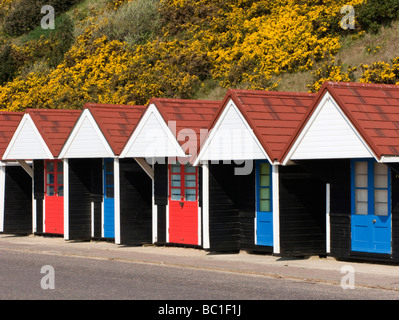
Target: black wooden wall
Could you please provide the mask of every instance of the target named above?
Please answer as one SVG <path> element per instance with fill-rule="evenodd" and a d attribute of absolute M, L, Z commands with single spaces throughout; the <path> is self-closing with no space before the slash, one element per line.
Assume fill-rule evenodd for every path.
<path fill-rule="evenodd" d="M 134 159 L 120 159 L 119 165 L 120 167 L 120 200 L 121 244 L 133 244 L 138 245 L 152 242 L 152 180 L 144 171 Z"/>
<path fill-rule="evenodd" d="M 280 227 L 280 255 L 301 255 L 326 254 L 326 200 L 325 183 L 320 179 L 312 175 L 305 167 L 295 165 L 293 166 L 279 167 L 279 205 Z"/>
<path fill-rule="evenodd" d="M 5 187 L 4 210 L 4 233 L 23 234 L 28 234 L 32 233 L 32 179 L 26 171 L 21 166 L 5 166 Z"/>
<path fill-rule="evenodd" d="M 98 172 L 101 177 L 102 159 L 68 159 L 69 167 L 69 240 L 87 240 L 91 238 L 91 201 L 96 192 L 92 192 L 93 190 L 92 182 L 94 181 L 91 176 L 93 171 Z"/>
<path fill-rule="evenodd" d="M 234 167 L 231 165 L 215 164 L 209 164 L 209 232 L 210 250 L 215 251 L 231 251 L 240 249 L 240 226 L 239 203 L 239 187 L 234 180 Z"/>
<path fill-rule="evenodd" d="M 43 203 L 45 193 L 44 188 L 44 160 L 33 160 L 33 170 L 34 174 L 33 183 L 33 190 L 34 198 L 36 201 L 36 225 L 37 223 L 36 232 L 38 235 L 43 233 L 43 209 L 44 201 Z"/>
<path fill-rule="evenodd" d="M 155 163 L 154 168 L 154 201 L 157 206 L 157 239 L 156 244 L 166 244 L 166 207 L 168 203 L 168 168 L 167 164 Z"/>

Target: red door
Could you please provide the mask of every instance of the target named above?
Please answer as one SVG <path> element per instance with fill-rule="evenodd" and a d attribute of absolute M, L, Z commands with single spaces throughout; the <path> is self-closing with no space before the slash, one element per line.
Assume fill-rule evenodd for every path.
<path fill-rule="evenodd" d="M 64 213 L 63 206 L 64 208 L 63 199 L 63 164 L 62 160 L 46 160 L 45 163 L 45 233 L 64 234 Z"/>
<path fill-rule="evenodd" d="M 169 166 L 169 242 L 174 243 L 198 245 L 198 179 L 197 168 L 190 165 L 173 164 Z"/>

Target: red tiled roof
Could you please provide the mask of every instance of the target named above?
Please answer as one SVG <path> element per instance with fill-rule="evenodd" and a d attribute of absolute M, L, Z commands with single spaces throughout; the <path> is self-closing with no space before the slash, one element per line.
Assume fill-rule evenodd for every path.
<path fill-rule="evenodd" d="M 64 144 L 76 122 L 82 110 L 47 109 L 27 109 L 26 111 L 30 116 L 54 157 L 58 156 Z"/>
<path fill-rule="evenodd" d="M 138 123 L 146 107 L 145 106 L 129 105 L 122 105 L 100 104 L 90 103 L 85 105 L 85 108 L 88 108 L 108 142 L 115 155 L 120 155 L 131 134 Z"/>
<path fill-rule="evenodd" d="M 325 82 L 319 91 L 312 107 L 307 114 L 306 120 L 310 118 L 313 112 L 326 92 L 329 92 L 340 107 L 343 112 L 353 125 L 379 160 L 383 156 L 399 156 L 399 86 L 395 85 L 353 83 L 349 82 Z M 303 127 L 307 121 L 304 122 Z"/>
<path fill-rule="evenodd" d="M 224 107 L 231 98 L 251 127 L 262 146 L 272 161 L 281 161 L 289 143 L 293 137 L 296 130 L 300 125 L 303 120 L 305 115 L 313 101 L 316 95 L 308 93 L 282 92 L 274 91 L 249 90 L 229 89 L 223 102 Z M 222 109 L 213 121 L 212 127 L 215 125 L 222 112 Z"/>
<path fill-rule="evenodd" d="M 24 114 L 23 112 L 0 112 L 0 159 L 1 159 L 5 151 L 15 132 Z"/>
<path fill-rule="evenodd" d="M 155 104 L 167 125 L 169 121 L 175 121 L 176 125 L 176 138 L 179 138 L 179 133 L 187 140 L 178 141 L 188 155 L 193 150 L 197 150 L 200 144 L 201 134 L 201 130 L 209 130 L 212 120 L 219 111 L 221 107 L 221 101 L 194 100 L 180 99 L 152 98 L 148 105 Z M 197 137 L 192 137 L 193 132 L 188 131 L 184 129 L 192 129 Z"/>

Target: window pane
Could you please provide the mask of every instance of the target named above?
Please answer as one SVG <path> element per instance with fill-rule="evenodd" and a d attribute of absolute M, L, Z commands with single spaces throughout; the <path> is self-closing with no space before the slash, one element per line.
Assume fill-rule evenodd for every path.
<path fill-rule="evenodd" d="M 113 161 L 105 161 L 105 172 L 109 173 L 113 173 L 114 171 L 114 165 Z"/>
<path fill-rule="evenodd" d="M 46 168 L 47 172 L 54 172 L 54 162 L 47 162 Z"/>
<path fill-rule="evenodd" d="M 259 190 L 260 196 L 260 200 L 270 200 L 270 189 L 268 188 L 263 188 Z"/>
<path fill-rule="evenodd" d="M 106 174 L 105 179 L 105 181 L 106 179 L 105 184 L 109 186 L 113 186 L 114 184 L 114 175 L 112 174 Z"/>
<path fill-rule="evenodd" d="M 367 162 L 356 162 L 355 165 L 355 187 L 360 187 L 367 188 Z"/>
<path fill-rule="evenodd" d="M 179 175 L 171 175 L 171 186 L 174 187 L 180 187 L 181 185 L 181 176 Z"/>
<path fill-rule="evenodd" d="M 271 211 L 270 208 L 270 200 L 260 200 L 260 206 L 259 210 L 262 211 Z"/>
<path fill-rule="evenodd" d="M 54 194 L 54 186 L 47 186 L 47 195 L 49 196 L 53 196 Z"/>
<path fill-rule="evenodd" d="M 185 168 L 185 173 L 195 173 L 196 171 L 196 167 L 194 167 L 190 165 L 186 165 Z"/>
<path fill-rule="evenodd" d="M 382 215 L 384 216 L 388 215 L 388 191 L 386 190 L 376 190 L 374 191 L 375 201 L 375 215 Z"/>
<path fill-rule="evenodd" d="M 261 163 L 260 166 L 260 173 L 261 175 L 263 174 L 267 174 L 267 176 L 270 172 L 270 165 L 267 163 Z"/>
<path fill-rule="evenodd" d="M 62 174 L 57 174 L 57 184 L 59 185 L 63 185 L 63 174 L 61 173 Z"/>
<path fill-rule="evenodd" d="M 59 172 L 63 172 L 63 162 L 62 161 L 58 161 L 57 164 L 57 171 Z"/>
<path fill-rule="evenodd" d="M 54 174 L 50 173 L 52 174 L 47 174 L 47 183 L 50 184 L 54 184 Z"/>
<path fill-rule="evenodd" d="M 106 187 L 106 198 L 114 198 L 114 187 Z"/>
<path fill-rule="evenodd" d="M 196 175 L 185 175 L 185 187 L 196 187 Z"/>
<path fill-rule="evenodd" d="M 355 192 L 356 214 L 365 215 L 369 214 L 368 213 L 368 207 L 367 190 L 363 189 L 356 189 Z"/>
<path fill-rule="evenodd" d="M 178 164 L 174 164 L 172 165 L 171 166 L 171 172 L 174 173 L 180 173 L 180 165 Z"/>
<path fill-rule="evenodd" d="M 171 191 L 172 195 L 171 193 L 171 199 L 174 200 L 179 201 L 181 200 L 181 196 L 180 189 L 172 188 Z"/>
<path fill-rule="evenodd" d="M 388 169 L 385 164 L 375 163 L 374 170 L 374 187 L 377 188 L 387 188 L 388 186 Z"/>
<path fill-rule="evenodd" d="M 268 187 L 270 184 L 270 176 L 268 175 L 261 175 L 260 178 L 260 186 L 263 187 Z"/>
<path fill-rule="evenodd" d="M 185 189 L 185 200 L 188 201 L 196 201 L 196 190 L 194 189 Z"/>
<path fill-rule="evenodd" d="M 57 190 L 58 188 L 58 194 L 57 192 L 58 196 L 64 196 L 63 191 L 63 186 L 58 186 Z"/>

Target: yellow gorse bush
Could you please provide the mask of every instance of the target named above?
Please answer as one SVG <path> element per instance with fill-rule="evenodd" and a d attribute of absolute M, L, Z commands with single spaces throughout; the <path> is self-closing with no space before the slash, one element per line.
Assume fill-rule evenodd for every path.
<path fill-rule="evenodd" d="M 274 89 L 277 85 L 271 78 L 282 73 L 311 70 L 316 62 L 336 53 L 340 48 L 339 37 L 328 32 L 332 18 L 341 16 L 340 9 L 345 4 L 357 5 L 365 0 L 346 1 L 342 0 L 279 0 L 271 1 L 235 0 L 231 1 L 191 0 L 160 0 L 161 17 L 165 20 L 161 32 L 151 37 L 146 43 L 130 46 L 124 42 L 110 39 L 105 36 L 93 36 L 96 26 L 87 19 L 88 28 L 75 42 L 60 64 L 47 72 L 38 71 L 20 76 L 0 88 L 0 108 L 4 110 L 22 110 L 26 108 L 79 108 L 86 102 L 129 104 L 145 104 L 152 96 L 189 98 L 209 79 L 216 81 L 224 88 L 242 86 L 252 89 Z M 34 52 L 33 43 L 17 49 L 28 57 Z M 123 10 L 123 0 L 110 2 L 113 9 Z M 332 76 L 336 78 L 343 73 L 337 68 Z"/>

